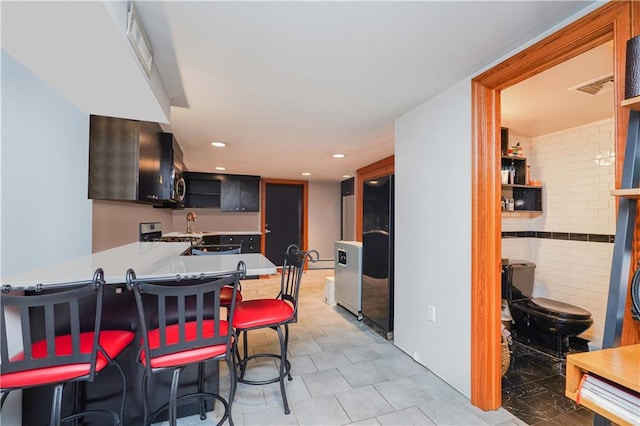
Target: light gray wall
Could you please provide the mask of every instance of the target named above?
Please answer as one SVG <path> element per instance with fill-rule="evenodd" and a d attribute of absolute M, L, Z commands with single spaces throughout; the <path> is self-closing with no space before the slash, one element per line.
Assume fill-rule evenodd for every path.
<path fill-rule="evenodd" d="M 398 119 L 395 124 L 395 308 L 394 343 L 417 361 L 426 366 L 465 395 L 470 396 L 470 351 L 471 331 L 470 327 L 471 263 L 471 151 L 470 147 L 471 135 L 471 86 L 469 80 L 465 80 Z M 433 305 L 436 310 L 435 323 L 427 320 L 427 305 Z"/>
<path fill-rule="evenodd" d="M 87 184 L 89 116 L 64 99 L 7 53 L 2 51 L 1 62 L 2 111 L 1 146 L 2 155 L 1 186 L 2 191 L 1 246 L 1 276 L 11 275 L 91 253 L 92 228 L 91 223 L 91 203 L 87 198 Z"/>
<path fill-rule="evenodd" d="M 333 183 L 309 182 L 309 237 L 308 241 L 309 249 L 316 249 L 319 253 L 320 259 L 333 260 L 334 256 L 334 242 L 340 239 L 341 211 L 341 186 L 339 182 Z M 332 262 L 329 262 L 328 266 L 333 266 Z"/>
<path fill-rule="evenodd" d="M 1 197 L 0 255 L 1 261 L 0 276 L 12 275 L 89 254 L 91 250 L 91 204 L 87 197 L 88 139 L 89 117 L 60 96 L 3 50 L 1 56 L 1 171 L 0 175 Z M 21 392 L 11 392 L 2 410 L 2 424 L 21 424 Z M 18 327 L 16 318 L 7 317 L 8 328 Z"/>
<path fill-rule="evenodd" d="M 539 41 L 601 6 L 598 1 L 561 23 L 537 36 L 396 120 L 395 125 L 395 251 L 395 305 L 394 342 L 397 346 L 469 398 L 471 390 L 471 128 L 471 78 L 481 73 Z M 436 307 L 436 322 L 427 321 L 427 305 Z"/>

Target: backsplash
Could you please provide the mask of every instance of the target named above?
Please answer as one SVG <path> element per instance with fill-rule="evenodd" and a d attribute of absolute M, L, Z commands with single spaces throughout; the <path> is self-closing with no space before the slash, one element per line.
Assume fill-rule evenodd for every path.
<path fill-rule="evenodd" d="M 604 328 L 615 227 L 615 199 L 609 194 L 615 183 L 614 119 L 608 119 L 534 138 L 528 138 L 510 134 L 510 141 L 520 142 L 531 169 L 531 178 L 543 181 L 543 215 L 531 218 L 502 218 L 502 257 L 514 259 L 526 259 L 536 263 L 534 296 L 550 298 L 579 306 L 591 311 L 595 324 L 579 337 L 592 341 L 593 346 L 600 347 Z"/>

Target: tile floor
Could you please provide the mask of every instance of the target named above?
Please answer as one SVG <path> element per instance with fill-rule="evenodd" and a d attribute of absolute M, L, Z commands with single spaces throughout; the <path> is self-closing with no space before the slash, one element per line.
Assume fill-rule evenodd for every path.
<path fill-rule="evenodd" d="M 301 290 L 299 322 L 290 327 L 289 349 L 293 380 L 286 385 L 291 411 L 289 415 L 284 415 L 278 383 L 260 386 L 239 384 L 233 407 L 233 420 L 236 425 L 522 425 L 526 424 L 504 409 L 485 412 L 471 405 L 468 399 L 404 353 L 375 333 L 351 314 L 340 307 L 331 307 L 323 302 L 325 276 L 333 276 L 333 270 L 310 270 L 304 274 Z M 244 298 L 263 296 L 273 297 L 279 287 L 279 278 L 257 280 L 245 280 L 242 285 Z M 268 333 L 252 333 L 249 346 L 258 352 L 277 345 L 276 333 L 270 329 Z M 220 416 L 213 411 L 204 422 L 197 415 L 180 419 L 178 425 L 183 426 L 214 424 Z M 276 372 L 276 363 L 268 359 L 255 363 L 251 372 L 256 375 L 268 376 Z M 223 395 L 228 391 L 228 373 L 221 363 L 220 385 Z"/>
<path fill-rule="evenodd" d="M 565 380 L 565 360 L 557 358 L 513 340 L 511 349 L 512 355 L 509 368 L 502 380 L 503 394 L 502 407 L 528 424 L 537 426 L 566 425 L 576 426 L 593 424 L 593 413 L 588 409 L 579 406 L 564 396 Z"/>

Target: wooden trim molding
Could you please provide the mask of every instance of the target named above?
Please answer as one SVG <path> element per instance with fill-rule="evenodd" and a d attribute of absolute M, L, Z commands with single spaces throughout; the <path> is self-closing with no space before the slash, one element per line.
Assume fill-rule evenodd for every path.
<path fill-rule="evenodd" d="M 355 237 L 357 241 L 362 241 L 362 227 L 363 205 L 363 201 L 362 186 L 364 181 L 370 179 L 395 173 L 395 157 L 391 156 L 357 170 L 354 185 L 354 191 L 356 198 L 356 210 Z"/>
<path fill-rule="evenodd" d="M 631 297 L 631 286 L 629 284 L 627 298 L 627 308 L 624 313 L 621 337 L 621 345 L 627 345 L 640 344 L 640 322 L 634 320 L 629 309 Z M 632 38 L 640 34 L 640 2 L 634 1 L 631 5 L 631 18 Z M 636 216 L 634 242 L 632 250 L 632 265 L 637 265 L 640 258 L 640 216 Z M 616 187 L 619 187 L 619 181 L 618 177 L 621 176 L 621 167 L 616 177 Z M 631 268 L 630 274 L 634 274 L 634 268 Z M 623 153 L 625 147 L 621 147 Z"/>
<path fill-rule="evenodd" d="M 591 13 L 472 79 L 472 261 L 472 305 L 471 310 L 472 328 L 471 403 L 484 410 L 495 410 L 501 406 L 500 348 L 500 322 L 501 226 L 499 178 L 500 160 L 500 91 L 576 56 L 611 39 L 614 43 L 615 116 L 616 126 L 616 188 L 620 183 L 622 164 L 621 158 L 625 150 L 628 113 L 619 105 L 624 96 L 624 75 L 626 42 L 631 36 L 631 19 L 635 20 L 634 26 L 637 33 L 639 13 L 635 4 L 632 15 L 632 1 L 615 1 L 606 4 Z"/>
<path fill-rule="evenodd" d="M 472 97 L 474 104 L 472 127 L 472 216 L 472 288 L 471 296 L 472 316 L 471 372 L 472 394 L 472 403 L 483 409 L 498 409 L 501 404 L 501 382 L 492 378 L 500 378 L 501 364 L 500 347 L 500 329 L 501 319 L 499 282 L 501 270 L 501 215 L 499 203 L 501 193 L 499 171 L 495 164 L 500 164 L 500 99 L 498 91 L 473 81 L 472 86 Z"/>
<path fill-rule="evenodd" d="M 302 190 L 302 219 L 301 242 L 303 250 L 308 250 L 308 213 L 309 209 L 308 204 L 308 195 L 309 191 L 308 186 L 309 182 L 304 180 L 291 180 L 279 179 L 263 178 L 261 188 L 261 227 L 262 231 L 261 246 L 261 250 L 262 254 L 265 254 L 266 224 L 266 188 L 267 184 L 300 186 Z"/>

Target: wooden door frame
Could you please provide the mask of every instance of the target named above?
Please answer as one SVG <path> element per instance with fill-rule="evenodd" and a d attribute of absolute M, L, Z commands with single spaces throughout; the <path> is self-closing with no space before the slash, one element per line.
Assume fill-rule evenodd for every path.
<path fill-rule="evenodd" d="M 361 168 L 357 170 L 354 185 L 354 189 L 356 200 L 356 208 L 355 237 L 356 241 L 362 241 L 363 199 L 363 183 L 367 180 L 391 174 L 393 174 L 395 169 L 395 158 L 393 155 Z"/>
<path fill-rule="evenodd" d="M 267 184 L 288 185 L 296 186 L 300 187 L 302 192 L 301 196 L 302 200 L 301 237 L 302 250 L 308 250 L 308 183 L 310 182 L 303 180 L 291 180 L 279 179 L 263 178 L 261 182 L 261 204 L 260 215 L 262 235 L 261 242 L 261 252 L 264 256 L 266 252 L 266 197 L 266 190 Z"/>
<path fill-rule="evenodd" d="M 610 40 L 614 42 L 614 60 L 615 106 L 616 188 L 620 183 L 629 112 L 619 105 L 624 96 L 626 41 L 640 30 L 640 5 L 628 1 L 620 2 L 615 1 L 606 4 L 582 18 L 472 79 L 472 205 L 471 358 L 471 403 L 484 410 L 495 410 L 501 406 L 501 349 L 500 338 L 501 310 L 500 306 L 501 258 L 500 163 L 501 91 Z"/>

